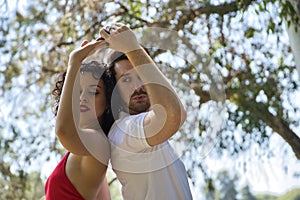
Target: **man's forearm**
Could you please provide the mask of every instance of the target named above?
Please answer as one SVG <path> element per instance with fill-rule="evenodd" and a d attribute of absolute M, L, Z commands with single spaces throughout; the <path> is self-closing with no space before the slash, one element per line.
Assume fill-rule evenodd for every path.
<path fill-rule="evenodd" d="M 134 67 L 140 77 L 144 83 L 148 94 L 150 99 L 151 105 L 160 104 L 166 109 L 167 113 L 179 113 L 183 111 L 182 105 L 175 91 L 172 86 L 167 79 L 159 69 L 155 63 L 145 50 L 142 48 L 130 52 L 126 54 L 129 60 Z"/>

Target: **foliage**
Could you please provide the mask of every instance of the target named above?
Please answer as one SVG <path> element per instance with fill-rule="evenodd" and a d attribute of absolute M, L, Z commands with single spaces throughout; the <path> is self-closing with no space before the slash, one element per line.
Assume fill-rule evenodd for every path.
<path fill-rule="evenodd" d="M 271 195 L 267 194 L 263 194 L 255 195 L 256 199 L 259 200 L 299 200 L 300 198 L 300 190 L 299 188 L 295 188 L 295 189 L 290 190 L 292 191 L 287 192 L 284 194 L 280 196 Z"/>
<path fill-rule="evenodd" d="M 278 197 L 274 195 L 266 194 L 259 194 L 261 195 L 256 195 L 257 200 L 277 200 Z"/>
<path fill-rule="evenodd" d="M 288 192 L 284 195 L 278 198 L 277 200 L 300 200 L 300 189 L 298 188 L 299 189 L 294 189 Z"/>
<path fill-rule="evenodd" d="M 257 199 L 251 192 L 249 186 L 246 186 L 242 188 L 240 192 L 242 197 L 241 200 L 257 200 Z"/>
<path fill-rule="evenodd" d="M 237 184 L 239 180 L 238 176 L 236 175 L 232 176 L 228 171 L 220 171 L 214 179 L 210 179 L 210 181 L 207 181 L 204 187 L 203 186 L 203 191 L 205 196 L 204 199 L 211 200 L 229 200 L 233 199 L 252 200 L 256 200 L 255 196 L 251 193 L 249 188 L 250 187 L 246 186 L 240 190 L 238 188 Z M 237 197 L 240 196 L 240 198 Z"/>
<path fill-rule="evenodd" d="M 204 199 L 211 200 L 230 200 L 234 199 L 249 200 L 298 200 L 300 196 L 300 189 L 298 188 L 292 190 L 280 196 L 273 195 L 269 194 L 253 194 L 250 189 L 248 185 L 247 185 L 240 189 L 237 184 L 239 181 L 239 176 L 230 174 L 228 171 L 220 171 L 216 176 L 216 177 L 206 182 L 203 188 Z"/>
<path fill-rule="evenodd" d="M 13 175 L 15 174 L 10 174 L 6 176 L 8 178 L 5 180 L 0 179 L 0 199 L 39 199 L 44 195 L 44 191 L 43 187 L 43 183 L 40 177 L 40 173 L 39 172 L 27 173 L 23 171 L 19 171 L 19 176 Z M 5 169 L 9 174 L 8 164 L 7 164 Z"/>

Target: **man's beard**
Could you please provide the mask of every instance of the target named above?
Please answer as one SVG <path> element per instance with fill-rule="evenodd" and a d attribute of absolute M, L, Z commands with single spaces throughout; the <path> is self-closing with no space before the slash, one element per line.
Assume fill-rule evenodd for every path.
<path fill-rule="evenodd" d="M 142 103 L 130 103 L 129 106 L 129 113 L 132 114 L 137 114 L 148 111 L 150 107 L 150 102 L 148 101 L 146 101 Z"/>
<path fill-rule="evenodd" d="M 146 95 L 147 97 L 148 98 L 144 101 L 138 102 L 134 102 L 134 100 L 129 102 L 129 107 L 128 105 L 129 111 L 129 113 L 132 114 L 137 114 L 148 111 L 150 107 L 150 104 L 149 99 L 147 94 L 148 93 L 143 90 L 139 91 L 135 91 L 132 95 L 130 99 L 131 99 L 136 96 L 139 95 Z"/>

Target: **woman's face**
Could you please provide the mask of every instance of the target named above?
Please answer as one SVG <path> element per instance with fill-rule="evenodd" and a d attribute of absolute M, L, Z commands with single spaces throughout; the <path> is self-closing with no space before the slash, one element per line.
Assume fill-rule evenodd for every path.
<path fill-rule="evenodd" d="M 85 72 L 81 74 L 80 75 L 80 121 L 81 125 L 87 126 L 92 125 L 91 123 L 95 122 L 95 119 L 100 120 L 102 120 L 103 114 L 105 112 L 106 106 L 106 102 L 105 89 L 104 82 L 101 80 L 96 80 L 90 72 Z"/>

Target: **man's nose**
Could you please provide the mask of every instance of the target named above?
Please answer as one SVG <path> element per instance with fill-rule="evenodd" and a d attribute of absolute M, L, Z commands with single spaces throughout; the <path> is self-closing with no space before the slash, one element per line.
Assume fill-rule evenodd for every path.
<path fill-rule="evenodd" d="M 134 90 L 140 91 L 138 90 L 144 89 L 143 83 L 140 79 L 136 79 L 134 87 Z"/>

